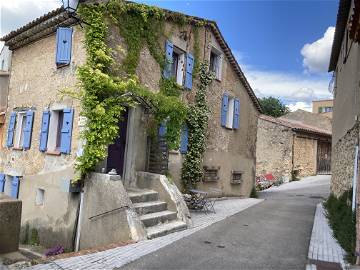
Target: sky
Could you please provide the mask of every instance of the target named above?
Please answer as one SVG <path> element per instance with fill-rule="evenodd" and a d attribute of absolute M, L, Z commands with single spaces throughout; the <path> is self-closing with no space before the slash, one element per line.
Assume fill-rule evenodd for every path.
<path fill-rule="evenodd" d="M 140 2 L 157 6 L 216 21 L 222 33 L 233 52 L 252 87 L 258 97 L 273 96 L 278 98 L 293 110 L 300 109 L 311 110 L 311 100 L 333 98 L 327 89 L 331 75 L 327 71 L 335 28 L 338 0 L 288 0 L 238 1 L 194 0 L 190 1 L 170 0 L 150 0 L 146 1 L 136 0 Z M 0 36 L 5 34 L 21 26 L 35 18 L 61 5 L 61 0 L 16 0 L 6 1 L 0 0 Z"/>

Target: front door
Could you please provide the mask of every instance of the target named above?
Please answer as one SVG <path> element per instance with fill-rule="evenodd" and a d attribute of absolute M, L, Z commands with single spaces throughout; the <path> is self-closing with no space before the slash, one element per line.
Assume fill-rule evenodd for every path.
<path fill-rule="evenodd" d="M 114 143 L 114 144 L 109 145 L 108 149 L 107 168 L 107 172 L 108 172 L 113 169 L 115 169 L 117 173 L 121 176 L 123 176 L 124 166 L 125 153 L 126 143 L 127 125 L 128 121 L 128 109 L 126 109 L 126 110 L 123 114 L 121 121 L 119 121 L 119 135 L 116 139 Z"/>
<path fill-rule="evenodd" d="M 320 174 L 330 174 L 331 172 L 331 143 L 328 142 L 318 141 L 317 158 L 317 173 Z"/>

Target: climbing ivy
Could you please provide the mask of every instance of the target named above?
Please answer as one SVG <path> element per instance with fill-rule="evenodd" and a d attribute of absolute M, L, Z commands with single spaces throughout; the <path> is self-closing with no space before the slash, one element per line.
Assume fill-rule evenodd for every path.
<path fill-rule="evenodd" d="M 86 119 L 86 126 L 81 135 L 85 143 L 82 155 L 77 160 L 76 167 L 79 179 L 92 170 L 98 163 L 106 158 L 108 145 L 114 142 L 119 133 L 118 122 L 126 108 L 133 106 L 137 103 L 136 97 L 140 97 L 153 106 L 153 134 L 161 122 L 166 122 L 166 139 L 169 149 L 178 149 L 181 128 L 186 121 L 189 128 L 189 150 L 182 169 L 182 176 L 187 187 L 193 185 L 201 179 L 202 173 L 201 163 L 203 153 L 205 149 L 205 139 L 208 117 L 208 109 L 206 105 L 206 88 L 211 82 L 213 77 L 206 64 L 200 66 L 200 78 L 199 89 L 196 94 L 195 104 L 189 108 L 180 99 L 182 87 L 178 85 L 174 79 L 166 79 L 162 77 L 159 82 L 160 92 L 154 93 L 139 83 L 136 73 L 141 51 L 144 46 L 148 47 L 150 53 L 163 70 L 165 63 L 165 59 L 160 40 L 166 36 L 164 29 L 164 20 L 169 18 L 169 14 L 158 8 L 116 0 L 110 0 L 108 4 L 80 5 L 78 14 L 86 22 L 85 31 L 85 46 L 87 54 L 87 60 L 85 64 L 78 68 L 77 74 L 80 82 L 80 90 L 66 93 L 80 99 L 82 106 L 82 114 Z M 107 44 L 108 40 L 108 26 L 111 22 L 117 26 L 120 34 L 126 44 L 126 53 L 119 70 L 113 57 L 115 48 L 111 49 Z M 197 62 L 199 58 L 198 28 L 202 25 L 192 25 L 194 34 L 194 54 Z M 171 18 L 181 26 L 187 23 L 192 19 L 177 13 Z"/>
<path fill-rule="evenodd" d="M 182 178 L 185 190 L 195 187 L 197 182 L 201 181 L 203 174 L 202 164 L 203 158 L 203 154 L 206 148 L 206 133 L 208 125 L 208 121 L 209 111 L 206 100 L 206 92 L 208 87 L 214 79 L 214 73 L 209 71 L 208 63 L 201 63 L 199 66 L 199 83 L 195 98 L 195 104 L 189 108 L 189 111 L 187 120 L 187 124 L 189 132 L 188 143 L 188 151 L 185 158 L 182 169 Z"/>

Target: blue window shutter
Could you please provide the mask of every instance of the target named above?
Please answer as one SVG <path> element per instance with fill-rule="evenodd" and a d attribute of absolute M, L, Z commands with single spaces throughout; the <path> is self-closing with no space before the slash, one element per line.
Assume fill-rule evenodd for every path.
<path fill-rule="evenodd" d="M 19 178 L 20 177 L 14 176 L 13 177 L 11 184 L 11 197 L 16 199 L 17 197 L 18 199 L 19 187 L 20 183 Z"/>
<path fill-rule="evenodd" d="M 25 149 L 30 149 L 31 143 L 32 130 L 34 114 L 34 111 L 30 110 L 26 112 L 26 121 L 24 130 L 24 134 L 23 147 Z"/>
<path fill-rule="evenodd" d="M 4 192 L 5 182 L 5 174 L 1 173 L 0 174 L 0 192 Z"/>
<path fill-rule="evenodd" d="M 227 94 L 224 94 L 222 99 L 221 116 L 221 125 L 222 127 L 226 127 L 227 114 L 228 108 L 228 103 L 229 99 Z"/>
<path fill-rule="evenodd" d="M 168 40 L 166 40 L 165 47 L 165 65 L 163 73 L 164 78 L 169 79 L 171 76 L 171 70 L 173 58 L 173 43 Z"/>
<path fill-rule="evenodd" d="M 49 127 L 50 119 L 50 112 L 51 111 L 48 110 L 44 111 L 42 117 L 42 121 L 40 137 L 40 143 L 39 150 L 43 152 L 47 150 L 47 144 Z"/>
<path fill-rule="evenodd" d="M 192 89 L 192 79 L 193 75 L 194 59 L 193 55 L 189 53 L 187 53 L 186 64 L 185 84 L 185 88 L 188 89 Z"/>
<path fill-rule="evenodd" d="M 61 143 L 60 152 L 66 154 L 70 154 L 71 150 L 72 130 L 73 120 L 74 110 L 72 109 L 64 109 L 63 112 L 64 113 L 63 120 L 63 125 L 61 131 Z"/>
<path fill-rule="evenodd" d="M 233 127 L 234 129 L 238 129 L 239 128 L 240 114 L 240 100 L 236 98 L 234 100 L 234 110 Z"/>
<path fill-rule="evenodd" d="M 158 133 L 160 137 L 164 137 L 166 134 L 166 129 L 167 131 L 166 124 L 165 122 L 162 122 L 159 127 L 159 129 Z"/>
<path fill-rule="evenodd" d="M 70 64 L 71 59 L 72 41 L 72 28 L 68 27 L 58 27 L 57 31 L 56 40 L 56 64 L 59 65 L 66 65 Z"/>
<path fill-rule="evenodd" d="M 188 147 L 188 127 L 186 126 L 185 125 L 182 129 L 180 141 L 180 153 L 184 154 L 187 153 Z"/>
<path fill-rule="evenodd" d="M 12 112 L 10 116 L 8 129 L 7 138 L 7 147 L 12 147 L 13 145 L 14 134 L 16 121 L 16 116 L 17 116 L 16 112 Z"/>

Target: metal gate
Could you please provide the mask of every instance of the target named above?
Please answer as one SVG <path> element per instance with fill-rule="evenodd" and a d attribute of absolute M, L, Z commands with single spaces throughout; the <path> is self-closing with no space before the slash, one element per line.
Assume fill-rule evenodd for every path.
<path fill-rule="evenodd" d="M 317 154 L 317 174 L 331 174 L 331 143 L 322 141 L 318 141 Z"/>

